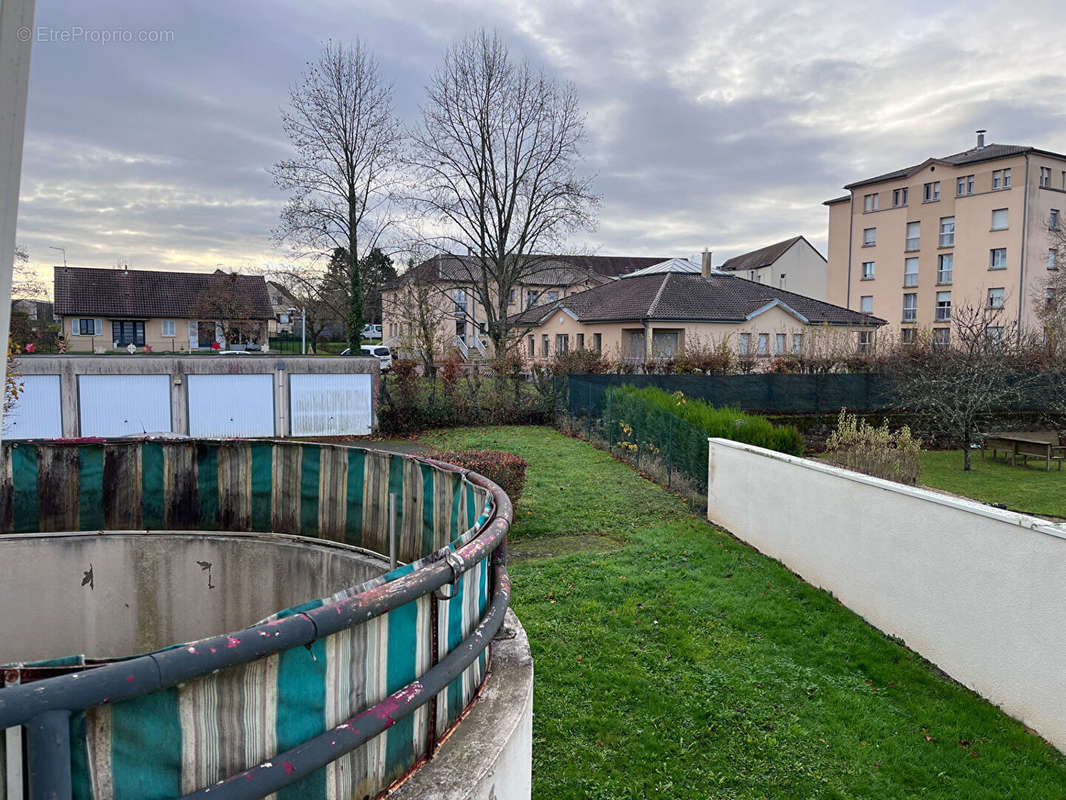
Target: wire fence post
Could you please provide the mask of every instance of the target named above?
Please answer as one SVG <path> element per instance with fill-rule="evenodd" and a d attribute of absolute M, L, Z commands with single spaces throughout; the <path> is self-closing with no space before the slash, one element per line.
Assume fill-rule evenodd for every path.
<path fill-rule="evenodd" d="M 588 385 L 587 428 L 587 439 L 591 444 L 592 438 L 592 384 L 590 381 Z"/>
<path fill-rule="evenodd" d="M 674 415 L 670 413 L 669 418 L 668 451 L 668 489 L 672 488 L 673 439 L 674 419 Z"/>
<path fill-rule="evenodd" d="M 637 406 L 638 413 L 634 421 L 634 436 L 636 444 L 636 466 L 639 471 L 640 464 L 640 430 L 642 426 L 641 424 L 644 414 L 643 405 L 642 403 Z"/>
<path fill-rule="evenodd" d="M 613 452 L 613 428 L 612 405 L 612 393 L 608 387 L 607 396 L 607 425 L 606 434 L 608 449 L 609 453 Z"/>

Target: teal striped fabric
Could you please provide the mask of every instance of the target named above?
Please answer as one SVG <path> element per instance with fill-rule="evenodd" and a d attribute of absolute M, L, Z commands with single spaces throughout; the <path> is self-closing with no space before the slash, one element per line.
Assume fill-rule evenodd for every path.
<path fill-rule="evenodd" d="M 82 531 L 109 528 L 114 521 L 136 521 L 148 529 L 271 531 L 327 539 L 388 554 L 390 502 L 394 510 L 400 566 L 357 587 L 277 612 L 264 623 L 347 597 L 413 572 L 444 548 L 457 549 L 475 538 L 495 512 L 490 494 L 461 476 L 403 456 L 339 446 L 277 442 L 147 440 L 119 445 L 3 443 L 0 462 L 0 528 L 7 533 L 53 530 L 62 522 Z M 262 762 L 346 720 L 417 678 L 470 634 L 486 612 L 491 588 L 489 563 L 482 560 L 457 579 L 452 599 L 438 601 L 426 595 L 366 624 L 320 639 L 309 648 L 299 647 L 134 700 L 102 706 L 71 716 L 73 791 L 76 798 L 167 798 L 194 791 Z M 432 727 L 437 739 L 448 731 L 475 697 L 487 670 L 485 653 L 438 696 L 435 719 L 430 720 L 428 704 L 361 747 L 277 794 L 277 798 L 360 798 L 379 794 L 426 755 Z M 72 465 L 64 499 L 72 511 L 60 517 L 42 508 L 39 473 L 64 462 Z M 433 653 L 433 604 L 437 604 L 437 653 Z M 114 487 L 120 474 L 127 493 L 119 497 Z M 127 514 L 131 490 L 135 516 Z"/>

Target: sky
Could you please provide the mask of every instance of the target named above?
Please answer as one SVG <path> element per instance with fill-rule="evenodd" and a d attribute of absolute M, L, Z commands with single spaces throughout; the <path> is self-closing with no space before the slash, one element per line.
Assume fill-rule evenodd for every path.
<path fill-rule="evenodd" d="M 825 253 L 828 212 L 822 201 L 841 195 L 845 183 L 973 147 L 977 128 L 988 128 L 988 142 L 1026 144 L 1066 153 L 1066 40 L 1061 3 L 976 2 L 690 2 L 522 0 L 190 1 L 37 0 L 17 240 L 29 250 L 32 267 L 48 276 L 64 257 L 69 265 L 182 270 L 259 269 L 291 263 L 291 255 L 270 239 L 286 197 L 274 184 L 268 168 L 291 153 L 279 121 L 290 89 L 327 39 L 361 42 L 376 55 L 403 124 L 415 124 L 428 80 L 449 45 L 481 27 L 496 31 L 513 54 L 574 85 L 588 120 L 581 166 L 602 199 L 596 229 L 575 236 L 571 247 L 585 253 L 696 258 L 709 247 L 715 262 L 801 233 Z"/>

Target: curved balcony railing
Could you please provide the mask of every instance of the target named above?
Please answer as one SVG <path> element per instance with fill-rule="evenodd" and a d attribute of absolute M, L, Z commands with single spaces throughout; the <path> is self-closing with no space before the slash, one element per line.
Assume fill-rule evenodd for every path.
<path fill-rule="evenodd" d="M 421 764 L 474 700 L 488 670 L 488 646 L 503 621 L 510 594 L 504 552 L 513 509 L 505 493 L 482 476 L 427 459 L 332 445 L 270 441 L 167 441 L 143 440 L 4 444 L 0 459 L 0 529 L 7 533 L 103 529 L 271 531 L 346 542 L 406 562 L 363 584 L 277 613 L 252 627 L 0 690 L 0 729 L 25 725 L 30 797 L 170 797 L 253 798 L 279 791 L 278 797 L 376 796 Z"/>

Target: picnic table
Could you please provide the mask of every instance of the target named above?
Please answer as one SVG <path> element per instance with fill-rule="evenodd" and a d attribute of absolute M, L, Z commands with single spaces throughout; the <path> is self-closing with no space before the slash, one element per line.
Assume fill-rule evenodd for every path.
<path fill-rule="evenodd" d="M 995 460 L 1000 449 L 1012 465 L 1016 465 L 1018 456 L 1022 456 L 1023 466 L 1029 457 L 1045 460 L 1045 467 L 1049 472 L 1051 462 L 1055 460 L 1061 472 L 1063 461 L 1066 457 L 1066 442 L 1054 431 L 1030 431 L 1026 432 L 1001 432 L 988 434 L 984 439 L 982 446 L 982 459 L 986 449 L 991 449 Z"/>

